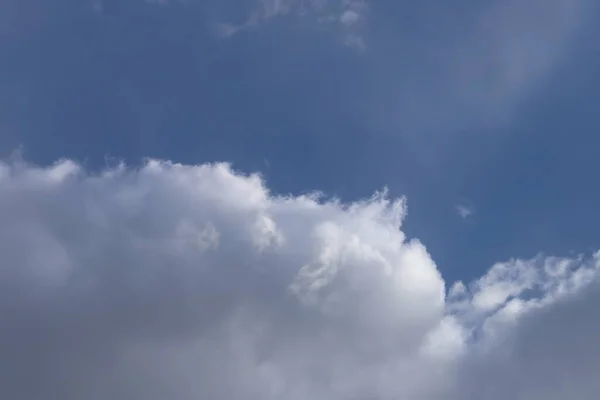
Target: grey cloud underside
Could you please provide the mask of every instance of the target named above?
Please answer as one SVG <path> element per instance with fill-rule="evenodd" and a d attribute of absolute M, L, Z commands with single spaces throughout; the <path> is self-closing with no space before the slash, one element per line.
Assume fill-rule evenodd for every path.
<path fill-rule="evenodd" d="M 456 283 L 445 297 L 445 284 L 422 243 L 407 240 L 399 228 L 406 210 L 403 200 L 393 201 L 380 194 L 364 201 L 346 205 L 313 197 L 279 197 L 270 194 L 260 177 L 235 174 L 226 164 L 187 166 L 152 161 L 136 171 L 122 166 L 94 175 L 67 160 L 49 168 L 37 168 L 20 163 L 0 166 L 0 301 L 0 397 L 26 399 L 178 399 L 215 398 L 238 399 L 397 399 L 504 399 L 507 390 L 516 399 L 592 399 L 597 387 L 594 377 L 599 368 L 593 344 L 598 331 L 596 274 L 599 263 L 596 255 L 586 259 L 537 258 L 496 264 L 483 278 L 468 285 Z"/>
<path fill-rule="evenodd" d="M 600 320 L 594 315 L 600 300 L 600 288 L 596 284 L 581 292 L 578 296 L 531 315 L 521 321 L 517 330 L 511 334 L 511 346 L 500 346 L 491 353 L 478 358 L 461 371 L 461 376 L 458 380 L 462 392 L 470 398 L 496 399 L 507 398 L 523 400 L 534 399 L 555 400 L 596 398 L 600 389 L 597 377 L 600 370 L 600 353 L 596 344 L 600 331 Z"/>

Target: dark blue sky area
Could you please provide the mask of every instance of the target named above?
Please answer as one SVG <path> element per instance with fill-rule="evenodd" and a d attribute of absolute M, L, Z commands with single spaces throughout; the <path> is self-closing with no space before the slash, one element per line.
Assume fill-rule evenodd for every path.
<path fill-rule="evenodd" d="M 139 1 L 8 1 L 0 3 L 0 151 L 5 157 L 21 145 L 27 160 L 45 164 L 69 156 L 98 169 L 109 155 L 136 164 L 145 156 L 184 162 L 229 161 L 244 172 L 262 171 L 274 192 L 295 193 L 317 190 L 349 200 L 365 197 L 387 185 L 393 195 L 407 195 L 409 208 L 406 232 L 424 241 L 445 276 L 452 279 L 476 277 L 494 262 L 515 256 L 529 257 L 541 251 L 552 254 L 587 252 L 598 246 L 600 187 L 598 178 L 600 59 L 592 20 L 597 11 L 592 2 L 577 0 L 578 8 L 552 0 L 524 6 L 514 2 L 491 2 L 497 10 L 465 0 L 454 5 L 432 0 L 418 6 L 387 2 L 372 2 L 357 26 L 323 21 L 344 13 L 341 3 L 330 1 L 328 10 L 282 11 L 270 15 L 256 1 L 173 2 L 163 5 Z M 222 23 L 243 24 L 253 13 L 263 16 L 253 25 L 224 38 L 215 27 Z M 455 210 L 459 204 L 475 211 L 465 220 Z M 359 37 L 365 47 L 353 45 Z"/>

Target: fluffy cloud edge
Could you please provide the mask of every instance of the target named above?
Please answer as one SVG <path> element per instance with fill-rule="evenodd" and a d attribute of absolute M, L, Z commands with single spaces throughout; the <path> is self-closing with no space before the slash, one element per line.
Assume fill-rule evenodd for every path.
<path fill-rule="evenodd" d="M 199 395 L 235 398 L 345 398 L 413 396 L 418 399 L 437 399 L 450 392 L 470 399 L 461 389 L 475 383 L 461 381 L 503 352 L 519 341 L 521 325 L 594 288 L 600 266 L 600 253 L 575 259 L 539 256 L 530 260 L 516 259 L 494 265 L 483 277 L 469 284 L 458 282 L 448 288 L 424 245 L 415 239 L 407 239 L 400 229 L 406 213 L 405 199 L 389 199 L 384 191 L 371 198 L 346 204 L 314 195 L 284 196 L 271 194 L 260 175 L 234 172 L 229 164 L 185 165 L 153 159 L 134 169 L 122 164 L 93 174 L 72 160 L 62 160 L 49 167 L 36 167 L 20 161 L 0 164 L 0 215 L 5 222 L 0 229 L 0 256 L 4 333 L 0 335 L 0 342 L 27 357 L 38 366 L 29 370 L 16 366 L 16 377 L 32 372 L 40 392 L 58 384 L 58 394 L 67 399 L 113 389 L 124 398 L 144 394 L 135 384 L 136 379 L 151 380 L 147 385 L 154 391 L 175 390 L 183 400 Z M 122 381 L 106 369 L 105 361 L 113 364 L 119 373 L 135 377 Z M 23 389 L 15 378 L 6 388 L 6 396 Z M 66 384 L 73 375 L 84 381 L 94 375 L 95 383 Z M 37 336 L 41 352 L 31 352 L 31 335 Z M 2 369 L 15 367 L 9 356 Z M 481 379 L 497 384 L 491 373 Z M 97 354 L 100 347 L 113 356 Z"/>

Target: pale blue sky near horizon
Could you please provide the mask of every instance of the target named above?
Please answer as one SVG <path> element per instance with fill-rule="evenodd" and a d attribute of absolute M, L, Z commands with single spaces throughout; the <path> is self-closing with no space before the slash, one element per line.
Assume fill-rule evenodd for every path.
<path fill-rule="evenodd" d="M 405 232 L 423 241 L 446 278 L 472 280 L 497 261 L 542 253 L 564 255 L 590 252 L 599 245 L 600 185 L 597 180 L 600 118 L 600 59 L 594 23 L 599 8 L 591 0 L 519 2 L 515 1 L 403 2 L 324 1 L 322 9 L 297 1 L 142 1 L 8 0 L 0 3 L 0 153 L 5 158 L 21 146 L 26 160 L 43 165 L 68 156 L 92 168 L 101 168 L 109 156 L 136 165 L 146 156 L 186 163 L 228 161 L 241 172 L 261 172 L 274 193 L 298 193 L 319 190 L 348 202 L 367 197 L 386 186 L 393 196 L 406 195 L 409 204 Z"/>

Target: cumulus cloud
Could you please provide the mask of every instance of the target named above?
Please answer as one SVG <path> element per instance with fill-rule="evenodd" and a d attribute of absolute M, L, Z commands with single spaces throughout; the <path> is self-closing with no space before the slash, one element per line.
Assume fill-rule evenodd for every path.
<path fill-rule="evenodd" d="M 545 257 L 499 263 L 475 283 L 447 285 L 423 244 L 402 234 L 401 225 L 406 212 L 405 199 L 389 199 L 384 192 L 348 205 L 314 195 L 278 196 L 270 193 L 260 176 L 237 173 L 227 164 L 188 166 L 152 160 L 135 170 L 122 165 L 94 174 L 67 159 L 45 169 L 18 162 L 0 166 L 0 397 L 28 399 L 185 399 L 210 398 L 237 399 L 499 399 L 507 397 L 528 399 L 593 398 L 600 365 L 593 346 L 600 329 L 593 305 L 597 300 L 596 279 L 600 256 L 572 259 Z"/>

